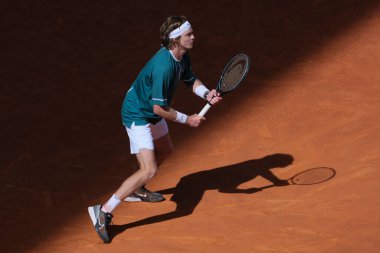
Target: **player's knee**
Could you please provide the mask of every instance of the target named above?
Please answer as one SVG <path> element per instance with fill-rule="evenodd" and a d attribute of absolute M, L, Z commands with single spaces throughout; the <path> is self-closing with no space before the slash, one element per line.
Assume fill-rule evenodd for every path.
<path fill-rule="evenodd" d="M 149 180 L 155 177 L 157 173 L 157 168 L 151 167 L 145 167 L 147 168 L 142 168 L 142 171 L 141 171 L 143 175 L 145 180 Z"/>
<path fill-rule="evenodd" d="M 157 172 L 157 170 L 149 170 L 147 174 L 147 178 L 148 180 L 154 178 L 156 176 Z"/>

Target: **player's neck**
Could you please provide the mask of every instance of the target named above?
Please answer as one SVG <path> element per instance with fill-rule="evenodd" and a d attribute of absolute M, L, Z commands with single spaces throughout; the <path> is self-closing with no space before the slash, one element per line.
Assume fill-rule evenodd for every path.
<path fill-rule="evenodd" d="M 181 60 L 183 55 L 186 53 L 186 50 L 178 46 L 171 48 L 170 50 L 172 54 L 177 60 Z"/>

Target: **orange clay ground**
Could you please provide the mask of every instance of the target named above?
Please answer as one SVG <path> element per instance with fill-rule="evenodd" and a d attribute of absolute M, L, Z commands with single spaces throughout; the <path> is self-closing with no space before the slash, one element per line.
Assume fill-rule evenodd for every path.
<path fill-rule="evenodd" d="M 31 253 L 162 252 L 269 253 L 290 252 L 371 253 L 380 252 L 380 173 L 379 169 L 380 91 L 380 6 L 377 1 L 337 0 L 257 1 L 224 1 L 113 1 L 107 4 L 88 1 L 30 1 L 1 3 L 2 51 L 0 107 L 1 116 L 0 189 L 0 251 L 6 253 L 16 252 Z M 104 203 L 133 169 L 134 158 L 129 155 L 128 139 L 120 120 L 120 107 L 125 93 L 141 68 L 159 47 L 159 27 L 165 17 L 174 14 L 187 15 L 196 32 L 196 46 L 191 52 L 193 68 L 201 80 L 210 87 L 214 86 L 223 67 L 230 57 L 239 52 L 246 52 L 252 58 L 252 68 L 244 84 L 235 92 L 225 97 L 223 103 L 209 111 L 206 122 L 196 130 L 174 123 L 168 124 L 177 150 L 161 167 L 158 175 L 147 187 L 165 193 L 166 201 L 161 203 L 129 203 L 121 205 L 114 214 L 111 245 L 104 245 L 95 233 L 87 213 L 87 205 Z M 286 179 L 301 171 L 321 166 L 333 168 L 337 174 L 330 180 L 316 185 L 300 186 L 266 187 L 274 184 L 267 177 Z M 173 106 L 178 110 L 190 114 L 199 112 L 204 103 L 184 87 L 180 87 Z"/>

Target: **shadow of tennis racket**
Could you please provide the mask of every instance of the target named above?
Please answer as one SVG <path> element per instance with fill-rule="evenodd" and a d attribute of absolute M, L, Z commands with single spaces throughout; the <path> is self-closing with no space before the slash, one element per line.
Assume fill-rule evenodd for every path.
<path fill-rule="evenodd" d="M 336 171 L 332 168 L 326 167 L 318 167 L 314 168 L 302 171 L 296 174 L 290 178 L 286 180 L 283 180 L 284 184 L 282 185 L 309 185 L 320 184 L 330 180 L 336 175 Z"/>
<path fill-rule="evenodd" d="M 332 168 L 326 167 L 317 167 L 315 168 L 309 169 L 296 174 L 287 180 L 290 186 L 291 185 L 313 185 L 323 183 L 332 179 L 336 175 L 336 171 Z"/>
<path fill-rule="evenodd" d="M 280 180 L 276 182 L 272 185 L 265 186 L 260 188 L 258 188 L 258 190 L 262 190 L 278 186 L 280 187 L 284 186 L 293 185 L 304 185 L 302 186 L 320 184 L 330 180 L 335 177 L 336 173 L 336 172 L 333 168 L 327 167 L 316 167 L 298 173 L 293 176 L 290 178 L 284 180 Z"/>

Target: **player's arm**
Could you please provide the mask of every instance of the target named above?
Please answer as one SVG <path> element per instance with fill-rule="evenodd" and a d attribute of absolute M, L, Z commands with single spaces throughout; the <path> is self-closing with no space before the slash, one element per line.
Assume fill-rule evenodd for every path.
<path fill-rule="evenodd" d="M 198 127 L 203 120 L 205 120 L 205 118 L 196 114 L 188 116 L 188 115 L 179 112 L 172 108 L 173 107 L 167 106 L 153 105 L 153 109 L 154 113 L 168 120 L 169 120 L 185 124 L 191 127 Z"/>
<path fill-rule="evenodd" d="M 222 99 L 222 98 L 218 92 L 214 89 L 210 91 L 199 79 L 196 79 L 193 85 L 193 92 L 198 96 L 208 101 L 209 103 L 213 105 L 221 101 Z"/>

